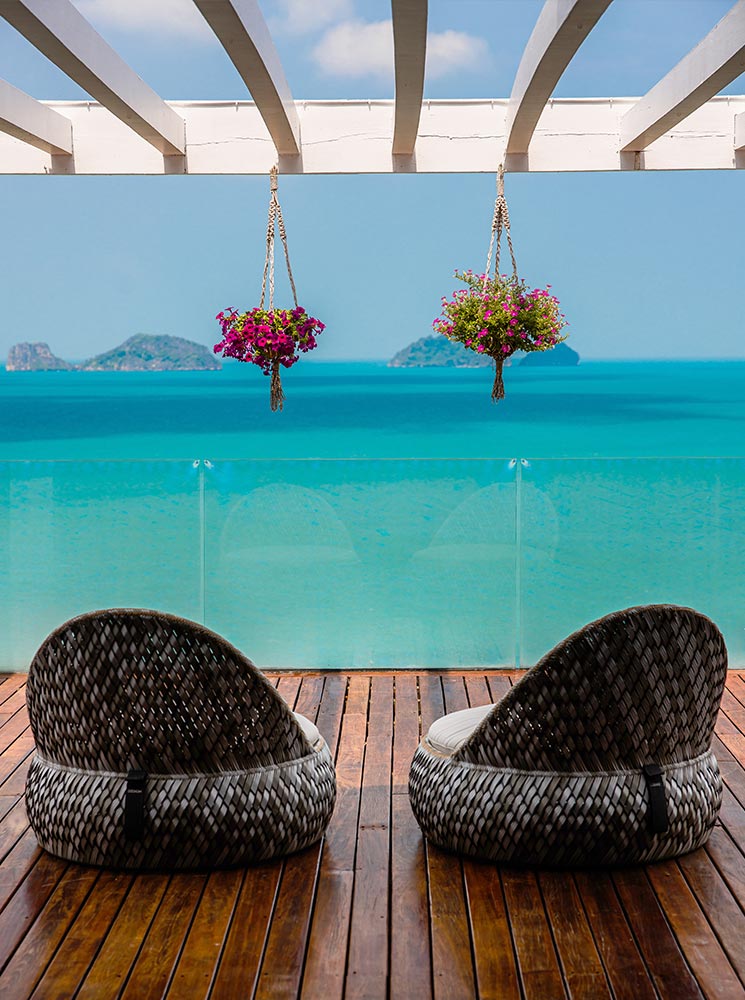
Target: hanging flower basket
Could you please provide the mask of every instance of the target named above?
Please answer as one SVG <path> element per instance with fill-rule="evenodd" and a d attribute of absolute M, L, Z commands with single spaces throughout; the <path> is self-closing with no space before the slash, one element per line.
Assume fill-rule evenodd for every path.
<path fill-rule="evenodd" d="M 442 316 L 434 321 L 434 330 L 476 352 L 487 355 L 494 360 L 495 374 L 492 396 L 494 403 L 504 398 L 503 364 L 516 351 L 528 352 L 548 350 L 567 338 L 560 333 L 567 324 L 556 297 L 550 291 L 551 287 L 530 289 L 525 281 L 519 278 L 511 239 L 508 214 L 503 185 L 503 169 L 500 164 L 498 179 L 498 192 L 485 274 L 478 275 L 470 271 L 455 271 L 455 276 L 466 284 L 467 288 L 455 291 L 450 299 L 442 298 Z M 500 240 L 504 227 L 514 268 L 511 276 L 499 274 Z M 489 275 L 496 236 L 496 259 L 494 276 Z"/>
<path fill-rule="evenodd" d="M 283 410 L 284 398 L 279 367 L 289 368 L 299 360 L 300 355 L 317 347 L 316 337 L 325 329 L 324 324 L 308 314 L 304 308 L 298 305 L 295 284 L 291 269 L 285 229 L 277 194 L 277 166 L 271 169 L 270 182 L 271 191 L 267 235 L 267 248 L 259 307 L 240 313 L 233 308 L 219 312 L 216 318 L 221 327 L 223 338 L 214 348 L 215 353 L 259 366 L 265 375 L 270 376 L 270 403 L 272 411 Z M 274 237 L 275 219 L 282 241 L 295 306 L 290 310 L 274 308 Z M 265 308 L 267 278 L 269 279 L 269 305 Z"/>
<path fill-rule="evenodd" d="M 261 306 L 242 313 L 230 308 L 216 316 L 223 333 L 223 340 L 214 347 L 215 352 L 245 362 L 250 362 L 260 367 L 264 374 L 271 377 L 270 402 L 272 411 L 283 408 L 284 398 L 280 375 L 280 365 L 288 369 L 299 360 L 300 355 L 317 347 L 316 336 L 324 330 L 324 324 L 309 315 L 302 307 L 298 306 L 291 310 L 266 309 Z"/>

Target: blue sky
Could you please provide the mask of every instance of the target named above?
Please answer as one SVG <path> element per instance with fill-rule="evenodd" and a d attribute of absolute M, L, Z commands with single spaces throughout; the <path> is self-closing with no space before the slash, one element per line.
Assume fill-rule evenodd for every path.
<path fill-rule="evenodd" d="M 250 307 L 259 300 L 269 182 L 257 177 L 0 177 L 0 262 L 3 290 L 0 317 L 0 358 L 18 340 L 45 340 L 61 357 L 80 358 L 110 348 L 134 333 L 170 333 L 212 345 L 218 339 L 214 314 L 226 306 Z M 520 273 L 536 285 L 551 282 L 570 323 L 570 343 L 585 357 L 744 357 L 745 347 L 740 311 L 745 203 L 742 171 L 509 175 L 507 194 Z M 429 333 L 442 294 L 454 289 L 453 269 L 484 266 L 493 205 L 494 177 L 483 175 L 282 177 L 280 191 L 300 301 L 328 325 L 316 358 L 386 358 L 411 341 Z M 261 6 L 272 27 L 293 94 L 297 99 L 393 97 L 388 28 L 389 4 L 350 0 L 266 0 Z M 636 96 L 652 87 L 732 6 L 728 0 L 615 0 L 562 78 L 555 96 Z M 245 87 L 189 0 L 78 0 L 77 5 L 139 74 L 166 99 L 246 99 Z M 508 97 L 522 50 L 542 5 L 538 0 L 454 0 L 430 3 L 431 54 L 425 96 L 464 98 Z M 0 20 L 0 76 L 39 99 L 77 99 L 88 96 Z M 724 92 L 745 94 L 745 76 Z"/>

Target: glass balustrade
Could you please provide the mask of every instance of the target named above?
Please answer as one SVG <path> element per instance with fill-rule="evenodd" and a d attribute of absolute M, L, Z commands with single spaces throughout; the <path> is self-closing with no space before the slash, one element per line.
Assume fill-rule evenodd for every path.
<path fill-rule="evenodd" d="M 745 459 L 527 459 L 432 460 L 0 462 L 0 668 L 24 670 L 44 635 L 73 615 L 100 607 L 153 607 L 200 621 L 229 639 L 265 668 L 424 668 L 531 665 L 556 642 L 594 618 L 629 605 L 666 602 L 691 606 L 711 616 L 725 633 L 733 665 L 745 665 Z"/>

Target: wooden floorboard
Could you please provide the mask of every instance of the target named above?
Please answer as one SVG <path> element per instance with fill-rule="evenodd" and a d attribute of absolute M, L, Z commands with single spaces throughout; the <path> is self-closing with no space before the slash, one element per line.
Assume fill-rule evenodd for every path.
<path fill-rule="evenodd" d="M 23 794 L 34 746 L 25 706 L 25 675 L 0 675 L 0 996 L 5 1000 L 91 998 L 234 1000 L 240 998 L 455 1000 L 597 1000 L 667 1000 L 745 998 L 745 671 L 730 672 L 713 743 L 725 784 L 720 818 L 706 847 L 675 860 L 633 869 L 565 872 L 511 868 L 462 859 L 424 843 L 408 801 L 408 769 L 420 735 L 442 713 L 499 700 L 519 673 L 390 672 L 272 675 L 287 703 L 318 724 L 336 759 L 338 786 L 336 809 L 324 842 L 290 858 L 247 869 L 194 873 L 131 875 L 64 863 L 40 851 L 27 822 Z"/>

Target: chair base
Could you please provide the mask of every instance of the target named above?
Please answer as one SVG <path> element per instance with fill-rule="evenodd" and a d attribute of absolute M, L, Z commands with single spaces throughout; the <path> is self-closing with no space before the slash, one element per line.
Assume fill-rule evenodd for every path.
<path fill-rule="evenodd" d="M 430 750 L 424 741 L 417 750 L 410 770 L 409 791 L 413 811 L 427 839 L 438 846 L 475 858 L 499 862 L 556 867 L 585 867 L 652 862 L 686 853 L 706 843 L 716 821 L 722 798 L 722 780 L 712 751 L 686 762 L 663 767 L 669 826 L 665 833 L 652 833 L 648 790 L 642 771 L 588 772 L 539 772 L 504 769 L 458 761 Z"/>
<path fill-rule="evenodd" d="M 124 828 L 127 774 L 89 771 L 57 765 L 36 754 L 30 768 L 26 790 L 27 815 L 41 847 L 56 856 L 74 862 L 132 870 L 180 870 L 237 866 L 268 860 L 303 849 L 321 838 L 332 815 L 335 797 L 335 772 L 328 748 L 325 743 L 321 749 L 305 757 L 272 766 L 248 770 L 205 774 L 147 775 L 142 826 L 139 835 L 130 840 Z"/>

